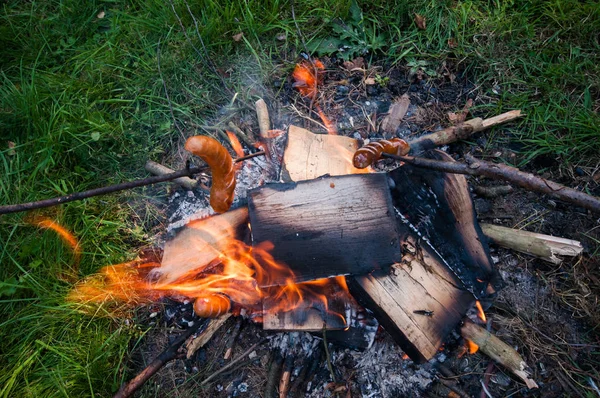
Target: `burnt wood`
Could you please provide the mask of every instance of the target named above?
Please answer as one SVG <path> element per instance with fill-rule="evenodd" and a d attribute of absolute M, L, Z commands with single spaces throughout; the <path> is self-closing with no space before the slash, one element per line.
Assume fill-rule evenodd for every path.
<path fill-rule="evenodd" d="M 459 323 L 468 309 L 474 302 L 474 296 L 462 287 L 460 281 L 447 267 L 444 261 L 429 244 L 421 239 L 408 223 L 400 222 L 400 236 L 403 243 L 403 259 L 401 263 L 393 265 L 390 272 L 377 271 L 365 276 L 347 277 L 348 285 L 352 294 L 358 302 L 373 312 L 378 321 L 407 354 L 416 362 L 423 362 L 432 358 L 443 343 L 445 338 Z"/>
<path fill-rule="evenodd" d="M 275 260 L 288 266 L 295 274 L 294 281 L 299 282 L 350 274 L 365 274 L 377 269 L 385 268 L 400 260 L 400 247 L 387 174 L 374 173 L 333 177 L 326 176 L 313 180 L 282 184 L 268 184 L 249 192 L 249 215 L 252 228 L 252 246 L 261 246 L 268 242 L 274 244 L 271 253 Z M 285 279 L 276 278 L 269 285 L 285 284 Z"/>
<path fill-rule="evenodd" d="M 394 182 L 392 193 L 394 205 L 400 212 L 439 253 L 447 265 L 458 277 L 464 286 L 478 298 L 484 297 L 489 281 L 495 279 L 486 238 L 477 221 L 466 179 L 463 175 L 452 174 L 419 168 L 406 164 L 390 172 L 390 176 Z M 454 161 L 450 155 L 437 150 L 428 152 L 424 156 L 435 160 Z"/>

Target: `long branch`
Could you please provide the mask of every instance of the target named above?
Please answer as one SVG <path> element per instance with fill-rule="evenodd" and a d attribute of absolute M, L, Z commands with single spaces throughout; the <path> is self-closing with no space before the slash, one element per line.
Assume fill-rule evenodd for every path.
<path fill-rule="evenodd" d="M 86 191 L 73 193 L 68 195 L 54 198 L 37 201 L 12 205 L 0 206 L 0 215 L 48 207 L 74 201 L 134 188 L 172 180 L 182 177 L 190 177 L 196 174 L 209 170 L 208 166 L 180 170 L 173 173 L 159 176 L 155 176 L 114 185 L 97 188 Z M 235 159 L 235 163 L 255 157 L 265 155 L 264 150 Z"/>
<path fill-rule="evenodd" d="M 414 166 L 450 173 L 472 175 L 504 180 L 528 190 L 547 194 L 557 199 L 577 205 L 595 212 L 600 213 L 600 198 L 585 193 L 565 186 L 555 182 L 519 170 L 519 169 L 503 164 L 493 163 L 474 158 L 470 155 L 465 156 L 466 163 L 442 161 L 410 156 L 398 156 L 386 154 L 382 154 L 382 156 L 402 161 L 410 164 Z"/>
<path fill-rule="evenodd" d="M 126 398 L 132 396 L 134 392 L 138 389 L 152 376 L 167 363 L 177 357 L 178 351 L 188 338 L 192 336 L 195 332 L 207 324 L 206 320 L 202 321 L 198 320 L 195 324 L 183 333 L 169 346 L 162 352 L 145 368 L 136 376 L 127 383 L 123 385 L 119 391 L 115 394 L 114 398 Z"/>

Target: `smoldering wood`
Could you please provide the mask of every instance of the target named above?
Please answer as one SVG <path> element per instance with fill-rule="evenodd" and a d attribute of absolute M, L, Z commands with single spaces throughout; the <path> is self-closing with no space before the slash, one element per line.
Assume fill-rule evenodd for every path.
<path fill-rule="evenodd" d="M 406 164 L 390 172 L 390 176 L 395 183 L 392 192 L 394 205 L 399 211 L 439 253 L 449 267 L 458 277 L 463 285 L 478 298 L 485 296 L 485 290 L 493 274 L 493 268 L 486 239 L 478 223 L 465 176 L 422 169 Z M 427 153 L 427 157 L 448 162 L 454 161 L 447 153 L 435 150 Z"/>
<path fill-rule="evenodd" d="M 324 177 L 315 180 L 283 184 L 269 184 L 250 191 L 248 195 L 250 220 L 254 247 L 270 242 L 274 245 L 271 253 L 274 259 L 287 265 L 295 274 L 295 281 L 299 282 L 349 274 L 364 274 L 376 269 L 385 268 L 400 260 L 400 249 L 394 213 L 386 174 L 370 174 Z M 285 284 L 285 279 L 276 278 L 268 283 L 272 285 Z"/>
<path fill-rule="evenodd" d="M 484 328 L 472 322 L 467 320 L 461 328 L 461 333 L 464 338 L 469 340 L 478 345 L 480 350 L 492 359 L 509 370 L 526 384 L 529 389 L 538 388 L 537 384 L 530 376 L 530 369 L 517 351 L 497 337 L 489 332 Z"/>
<path fill-rule="evenodd" d="M 326 296 L 328 301 L 326 310 L 322 305 L 309 304 L 305 302 L 292 310 L 285 312 L 275 312 L 266 310 L 271 306 L 269 298 L 265 299 L 263 310 L 263 330 L 291 331 L 308 331 L 318 336 L 322 336 L 324 330 L 326 330 L 328 340 L 344 347 L 361 350 L 370 348 L 374 341 L 379 324 L 376 319 L 360 306 L 350 294 L 342 289 L 335 282 L 325 286 L 322 294 Z M 343 320 L 339 315 L 344 316 Z"/>
<path fill-rule="evenodd" d="M 167 363 L 174 359 L 178 356 L 178 352 L 182 345 L 195 333 L 206 325 L 206 321 L 198 320 L 195 324 L 184 332 L 170 345 L 162 352 L 145 368 L 136 376 L 127 383 L 122 386 L 114 396 L 114 398 L 126 398 L 131 396 L 152 376 Z"/>
<path fill-rule="evenodd" d="M 559 264 L 563 262 L 561 256 L 576 257 L 584 251 L 581 242 L 574 240 L 505 227 L 491 224 L 480 224 L 484 234 L 494 242 L 500 246 L 531 255 L 554 264 Z"/>
<path fill-rule="evenodd" d="M 248 210 L 245 206 L 209 218 L 191 221 L 172 239 L 166 242 L 161 265 L 156 271 L 161 283 L 171 283 L 196 270 L 200 270 L 220 256 L 219 244 L 231 238 L 238 238 L 244 235 L 247 229 L 248 217 Z"/>
<path fill-rule="evenodd" d="M 346 296 L 336 289 L 335 284 L 329 284 L 322 287 L 323 291 L 321 292 L 327 299 L 327 308 L 323 302 L 311 300 L 310 296 L 306 297 L 298 306 L 292 310 L 284 312 L 267 311 L 276 303 L 277 299 L 270 295 L 263 299 L 263 330 L 292 331 L 301 331 L 316 332 L 324 329 L 331 330 L 342 330 L 348 328 L 348 321 L 344 318 L 346 311 Z"/>
<path fill-rule="evenodd" d="M 443 260 L 427 242 L 421 240 L 409 226 L 405 225 L 399 233 L 404 246 L 402 262 L 391 267 L 391 272 L 376 271 L 368 275 L 347 278 L 350 291 L 360 304 L 371 310 L 379 322 L 406 353 L 416 362 L 423 362 L 429 360 L 437 353 L 445 338 L 459 323 L 474 301 L 473 294 L 460 287 L 461 283 L 453 273 L 448 269 Z M 424 316 L 413 312 L 421 310 L 432 311 L 434 316 Z"/>
<path fill-rule="evenodd" d="M 204 332 L 195 338 L 190 340 L 186 345 L 187 351 L 186 357 L 189 359 L 201 348 L 205 346 L 212 338 L 214 335 L 225 323 L 232 315 L 231 313 L 226 313 L 217 318 L 207 320 L 207 323 Z"/>
<path fill-rule="evenodd" d="M 234 123 L 232 121 L 228 121 L 228 126 L 237 136 L 241 138 L 248 147 L 253 147 L 254 145 L 254 139 L 252 139 L 242 130 Z"/>

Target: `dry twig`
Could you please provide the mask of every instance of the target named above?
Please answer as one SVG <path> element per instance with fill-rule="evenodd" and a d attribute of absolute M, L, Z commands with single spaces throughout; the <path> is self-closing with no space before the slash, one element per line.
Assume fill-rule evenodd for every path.
<path fill-rule="evenodd" d="M 449 173 L 472 175 L 504 180 L 528 190 L 547 194 L 557 199 L 577 205 L 595 212 L 600 213 L 600 198 L 595 197 L 546 179 L 519 170 L 513 167 L 503 164 L 498 164 L 476 159 L 470 155 L 465 156 L 466 163 L 442 161 L 411 156 L 399 156 L 387 154 L 382 154 L 383 157 L 391 158 L 405 162 L 417 167 L 421 167 Z"/>
<path fill-rule="evenodd" d="M 126 398 L 132 396 L 135 391 L 137 390 L 152 376 L 167 363 L 174 359 L 178 356 L 178 351 L 188 338 L 192 336 L 195 332 L 208 323 L 200 320 L 183 333 L 166 349 L 162 352 L 143 370 L 126 384 L 122 386 L 120 390 L 115 394 L 114 398 Z"/>

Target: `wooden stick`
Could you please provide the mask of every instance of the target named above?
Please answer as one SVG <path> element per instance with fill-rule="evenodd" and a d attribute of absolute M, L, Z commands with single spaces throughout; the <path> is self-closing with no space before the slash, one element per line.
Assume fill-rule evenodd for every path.
<path fill-rule="evenodd" d="M 253 148 L 254 146 L 254 140 L 252 139 L 247 135 L 235 124 L 231 121 L 228 123 L 228 127 L 244 141 L 248 147 Z"/>
<path fill-rule="evenodd" d="M 179 348 L 184 344 L 186 340 L 194 334 L 197 330 L 206 325 L 206 321 L 202 321 L 198 320 L 195 324 L 183 333 L 166 349 L 162 352 L 144 369 L 136 376 L 127 383 L 123 385 L 119 391 L 114 396 L 114 398 L 126 398 L 131 396 L 153 375 L 168 362 L 176 358 L 177 357 Z"/>
<path fill-rule="evenodd" d="M 145 164 L 145 170 L 154 175 L 158 175 L 158 176 L 170 174 L 175 172 L 175 171 L 159 163 L 149 160 Z M 181 177 L 173 180 L 176 183 L 188 190 L 192 190 L 194 188 L 198 186 L 198 182 L 192 178 L 186 177 Z"/>
<path fill-rule="evenodd" d="M 187 177 L 210 170 L 208 166 L 180 170 L 170 174 L 151 177 L 94 189 L 86 191 L 74 193 L 64 196 L 32 202 L 4 206 L 0 206 L 0 215 L 48 207 L 79 200 L 134 188 L 172 180 L 182 177 Z M 265 155 L 265 151 L 260 151 L 233 160 L 237 162 L 243 161 L 255 157 Z"/>
<path fill-rule="evenodd" d="M 461 328 L 461 333 L 464 338 L 469 340 L 478 345 L 480 350 L 498 363 L 504 366 L 525 383 L 529 389 L 538 388 L 537 384 L 530 376 L 527 365 L 517 351 L 497 337 L 493 335 L 484 328 L 472 322 L 467 320 Z"/>
<path fill-rule="evenodd" d="M 286 398 L 290 387 L 291 374 L 292 374 L 294 362 L 294 355 L 290 352 L 288 352 L 285 358 L 284 362 L 283 369 L 279 384 L 279 398 Z"/>
<path fill-rule="evenodd" d="M 253 351 L 259 346 L 263 344 L 269 339 L 264 338 L 252 346 L 247 350 L 239 356 L 215 372 L 199 384 L 201 385 L 205 385 L 214 378 L 220 374 L 233 367 L 237 363 L 248 355 Z"/>
<path fill-rule="evenodd" d="M 268 372 L 267 377 L 264 394 L 264 398 L 276 398 L 276 389 L 278 378 L 277 376 L 280 375 L 281 367 L 282 369 L 284 359 L 283 356 L 279 350 L 273 351 Z"/>
<path fill-rule="evenodd" d="M 471 155 L 465 155 L 466 163 L 441 161 L 411 156 L 399 156 L 387 154 L 382 154 L 383 157 L 391 158 L 405 162 L 415 166 L 451 173 L 481 176 L 496 179 L 504 180 L 528 190 L 547 194 L 557 199 L 577 205 L 595 212 L 600 213 L 600 198 L 595 197 L 549 180 L 544 179 L 522 171 L 510 166 L 502 164 L 489 162 L 473 158 Z"/>
<path fill-rule="evenodd" d="M 411 148 L 411 153 L 415 154 L 438 146 L 442 146 L 460 140 L 464 139 L 475 133 L 492 127 L 504 123 L 514 120 L 522 116 L 520 110 L 514 110 L 487 119 L 475 118 L 456 126 L 452 126 L 442 130 L 416 138 L 416 139 L 409 141 Z"/>
<path fill-rule="evenodd" d="M 582 253 L 583 247 L 579 241 L 526 231 L 509 228 L 497 225 L 487 224 L 481 223 L 480 225 L 485 235 L 498 245 L 507 248 L 531 255 L 554 264 L 558 264 L 562 263 L 562 259 L 557 256 L 569 256 L 573 257 Z"/>
<path fill-rule="evenodd" d="M 189 359 L 201 348 L 207 343 L 229 318 L 233 314 L 229 313 L 226 313 L 217 318 L 210 319 L 204 333 L 189 342 L 187 346 L 187 353 L 186 357 Z"/>
<path fill-rule="evenodd" d="M 264 100 L 261 98 L 255 102 L 255 104 L 260 132 L 260 134 L 263 139 L 268 138 L 269 134 L 269 129 L 271 131 L 269 114 L 267 106 Z"/>
<path fill-rule="evenodd" d="M 223 357 L 223 359 L 227 360 L 231 358 L 233 351 L 234 346 L 237 339 L 240 333 L 242 324 L 244 320 L 241 316 L 237 321 L 235 325 L 227 345 L 225 353 Z"/>

